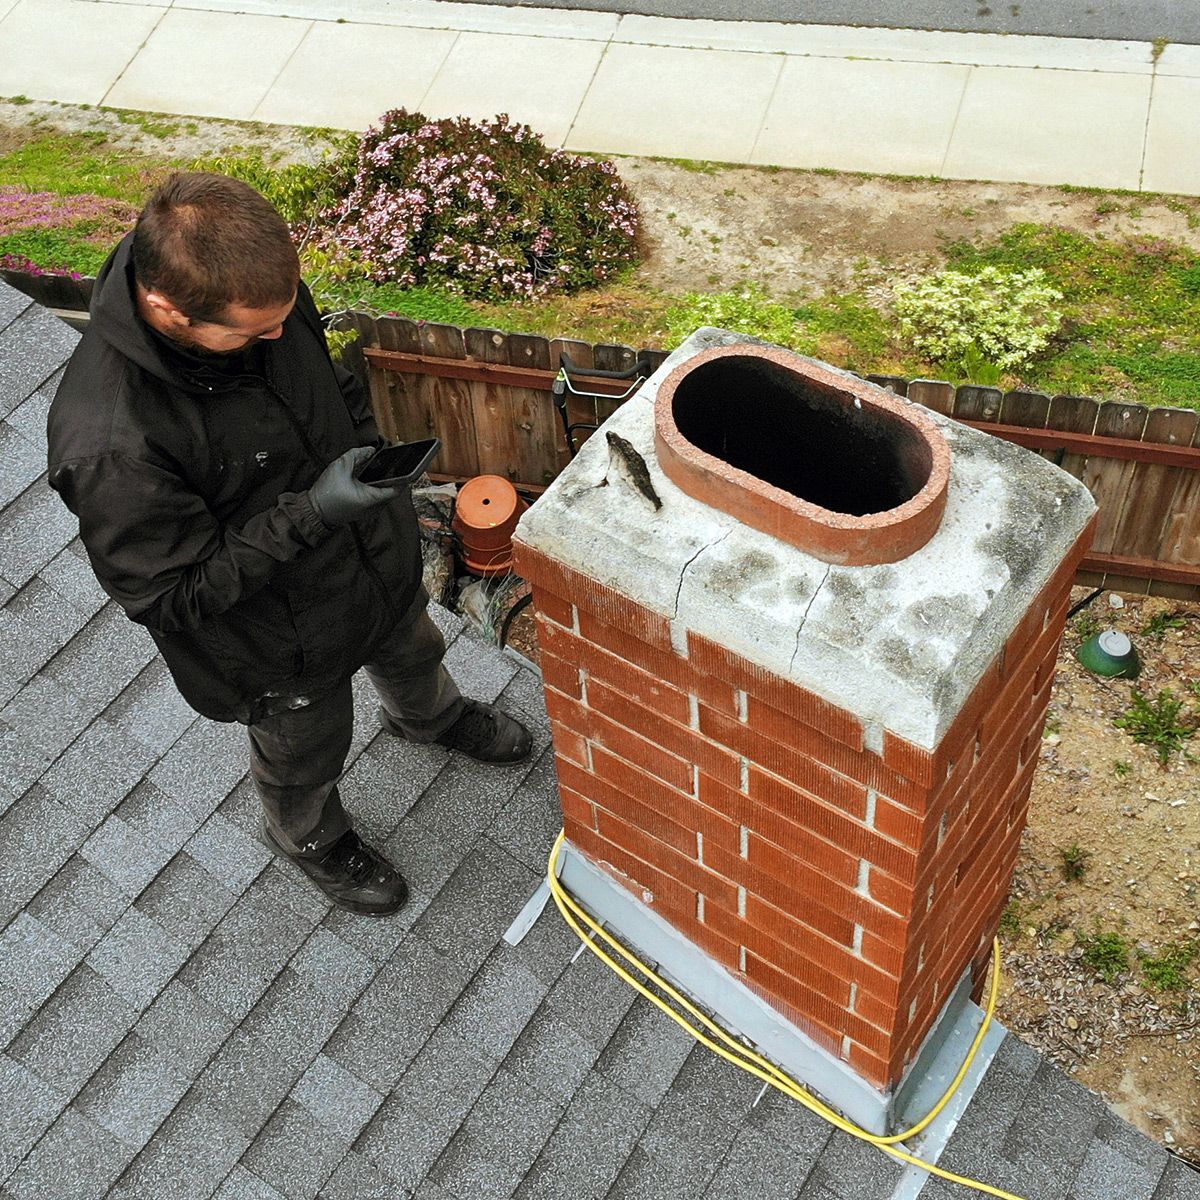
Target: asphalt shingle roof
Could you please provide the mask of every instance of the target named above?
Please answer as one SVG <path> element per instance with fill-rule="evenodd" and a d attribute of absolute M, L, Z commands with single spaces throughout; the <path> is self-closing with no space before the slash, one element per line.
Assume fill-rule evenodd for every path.
<path fill-rule="evenodd" d="M 888 1200 L 903 1169 L 700 1047 L 580 948 L 551 905 L 516 947 L 501 938 L 538 883 L 559 822 L 548 726 L 536 674 L 475 638 L 452 613 L 435 614 L 451 642 L 449 665 L 469 693 L 497 701 L 536 730 L 532 762 L 497 770 L 378 734 L 369 685 L 356 683 L 358 727 L 344 791 L 364 833 L 384 847 L 412 884 L 412 901 L 392 919 L 368 920 L 339 912 L 259 844 L 242 730 L 197 719 L 178 697 L 149 640 L 95 586 L 68 513 L 44 485 L 44 412 L 76 334 L 0 283 L 0 1095 L 0 1200 L 399 1200 L 601 1200 Z M 943 1164 L 1039 1200 L 1189 1200 L 1200 1196 L 1200 1178 L 1011 1036 L 1006 1038 L 942 1156 Z M 962 1189 L 931 1180 L 922 1200 L 948 1200 Z"/>

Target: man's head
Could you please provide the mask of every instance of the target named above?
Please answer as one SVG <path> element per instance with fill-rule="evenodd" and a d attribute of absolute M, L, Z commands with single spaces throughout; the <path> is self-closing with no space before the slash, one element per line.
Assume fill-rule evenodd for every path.
<path fill-rule="evenodd" d="M 280 335 L 283 322 L 293 307 L 300 276 L 298 257 L 285 222 L 271 204 L 249 185 L 223 175 L 194 172 L 173 175 L 153 194 L 140 215 L 133 235 L 132 258 L 141 316 L 156 329 L 179 342 L 212 353 L 232 353 Z"/>

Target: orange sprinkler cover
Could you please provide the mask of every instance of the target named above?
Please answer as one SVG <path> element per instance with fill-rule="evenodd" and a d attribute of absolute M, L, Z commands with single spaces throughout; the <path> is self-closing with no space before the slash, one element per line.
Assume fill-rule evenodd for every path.
<path fill-rule="evenodd" d="M 462 542 L 464 566 L 473 573 L 485 576 L 503 574 L 510 570 L 512 554 L 511 538 L 520 516 L 528 507 L 509 480 L 495 475 L 483 475 L 473 478 L 460 488 L 452 525 Z"/>

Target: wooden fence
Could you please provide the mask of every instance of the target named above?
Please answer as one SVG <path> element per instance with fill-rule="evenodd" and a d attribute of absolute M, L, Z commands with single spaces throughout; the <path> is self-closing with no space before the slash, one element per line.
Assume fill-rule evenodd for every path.
<path fill-rule="evenodd" d="M 1036 451 L 1082 480 L 1096 498 L 1100 511 L 1096 541 L 1078 577 L 1079 583 L 1182 599 L 1200 599 L 1200 414 L 1194 411 L 1000 389 L 869 374 L 869 379 L 931 409 Z M 360 337 L 345 359 L 369 381 L 382 430 L 390 436 L 407 439 L 438 435 L 445 445 L 437 468 L 451 478 L 495 473 L 537 491 L 550 482 L 570 459 L 562 425 L 549 392 L 563 349 L 581 366 L 610 370 L 624 369 L 644 355 L 657 367 L 665 352 L 427 323 L 344 313 L 339 326 L 358 329 Z M 584 403 L 572 398 L 569 420 L 602 422 L 620 403 L 615 399 Z M 595 380 L 580 384 L 595 392 L 613 388 L 610 381 Z"/>
<path fill-rule="evenodd" d="M 869 379 L 931 409 L 1034 450 L 1085 482 L 1100 506 L 1095 544 L 1078 582 L 1181 599 L 1200 599 L 1200 415 L 1195 411 L 1027 392 L 869 374 Z M 383 433 L 407 440 L 437 434 L 445 444 L 437 466 L 446 477 L 462 479 L 495 473 L 538 492 L 562 470 L 570 456 L 551 388 L 563 350 L 581 367 L 621 371 L 645 356 L 657 368 L 665 352 L 545 337 L 347 313 L 336 318 L 335 328 L 356 329 L 360 336 L 343 358 L 369 384 Z M 93 281 L 3 272 L 2 277 L 51 309 L 85 309 Z M 595 378 L 582 385 L 608 398 L 587 401 L 572 396 L 567 404 L 569 422 L 602 422 L 618 405 L 623 385 Z"/>

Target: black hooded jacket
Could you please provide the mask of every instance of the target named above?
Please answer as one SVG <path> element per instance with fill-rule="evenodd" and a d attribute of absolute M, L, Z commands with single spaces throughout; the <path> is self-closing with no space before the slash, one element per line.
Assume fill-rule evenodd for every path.
<path fill-rule="evenodd" d="M 378 434 L 363 390 L 352 375 L 331 362 L 315 305 L 304 286 L 279 338 L 261 341 L 248 355 L 209 361 L 174 346 L 138 317 L 128 237 L 115 249 L 96 282 L 89 327 L 72 357 L 49 414 L 49 482 L 79 519 L 81 537 L 101 585 L 152 635 L 185 699 L 200 713 L 218 720 L 252 721 L 298 697 L 316 695 L 339 684 L 367 661 L 411 603 L 421 579 L 417 527 L 408 494 L 372 510 L 351 526 L 330 530 L 318 517 L 307 492 L 327 465 L 353 446 L 371 444 Z"/>

